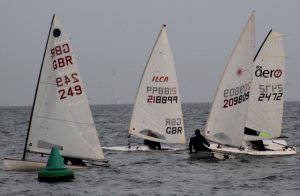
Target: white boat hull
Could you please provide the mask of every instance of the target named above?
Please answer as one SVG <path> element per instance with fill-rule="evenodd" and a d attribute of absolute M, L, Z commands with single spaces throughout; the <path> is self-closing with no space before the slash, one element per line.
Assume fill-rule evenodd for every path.
<path fill-rule="evenodd" d="M 203 151 L 200 151 L 190 154 L 190 158 L 193 160 L 194 159 L 198 160 L 199 159 L 217 159 L 222 160 L 230 158 L 227 156 L 229 155 L 223 154 L 225 153 L 215 152 L 209 152 Z"/>
<path fill-rule="evenodd" d="M 154 151 L 148 148 L 150 147 L 142 145 L 140 146 L 129 146 L 131 147 L 125 146 L 117 146 L 107 147 L 103 147 L 101 148 L 105 150 L 118 151 Z M 171 151 L 175 151 L 186 150 L 186 148 L 185 147 L 179 148 L 174 148 L 167 146 L 163 146 L 162 145 L 161 150 Z"/>
<path fill-rule="evenodd" d="M 242 148 L 229 147 L 225 146 L 220 146 L 217 144 L 211 144 L 209 148 L 213 151 L 216 152 L 226 153 L 231 154 L 244 154 L 248 155 L 265 156 L 277 156 L 292 155 L 297 154 L 296 149 L 297 148 L 288 146 L 285 140 L 282 140 L 278 139 L 279 140 L 263 140 L 264 145 L 267 150 L 263 151 L 259 151 L 252 148 L 250 144 L 245 142 L 242 147 Z"/>
<path fill-rule="evenodd" d="M 34 161 L 24 160 L 11 159 L 5 158 L 3 164 L 3 166 L 4 170 L 9 171 L 37 171 L 41 170 L 46 167 L 47 162 Z M 70 165 L 66 165 L 67 168 L 72 169 L 85 169 L 90 167 L 88 166 L 82 166 Z"/>

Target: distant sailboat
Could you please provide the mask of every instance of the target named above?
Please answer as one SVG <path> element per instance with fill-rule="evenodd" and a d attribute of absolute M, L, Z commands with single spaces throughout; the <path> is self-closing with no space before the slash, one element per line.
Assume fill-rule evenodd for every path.
<path fill-rule="evenodd" d="M 104 157 L 99 140 L 88 102 L 72 47 L 69 39 L 65 33 L 58 18 L 54 14 L 51 24 L 39 76 L 30 119 L 22 160 L 10 159 L 6 158 L 4 161 L 4 170 L 26 171 L 31 170 L 39 170 L 44 167 L 46 163 L 38 160 L 33 162 L 27 158 L 28 153 L 49 154 L 52 147 L 57 146 L 62 156 L 72 158 L 94 161 L 102 161 Z M 84 168 L 81 166 L 73 166 L 73 168 Z"/>
<path fill-rule="evenodd" d="M 166 26 L 163 25 L 143 73 L 136 97 L 133 111 L 129 129 L 129 134 L 147 140 L 169 144 L 185 144 L 185 135 L 179 90 L 173 57 L 166 33 Z M 103 147 L 104 149 L 115 150 L 149 150 L 148 146 L 134 146 L 131 144 L 125 147 L 120 146 L 112 147 Z M 162 149 L 174 150 L 175 149 L 167 146 L 166 147 L 162 147 Z"/>
<path fill-rule="evenodd" d="M 265 151 L 254 149 L 249 140 L 258 140 L 274 138 L 280 136 L 281 132 L 283 105 L 283 92 L 284 78 L 283 74 L 284 68 L 284 55 L 282 39 L 280 34 L 270 32 L 257 54 L 253 66 L 254 52 L 254 11 L 250 17 L 247 24 L 227 65 L 219 86 L 208 120 L 205 131 L 205 136 L 216 144 L 211 144 L 210 149 L 216 152 L 239 154 L 264 155 L 288 155 L 297 153 L 295 148 L 287 146 L 285 140 L 265 140 L 264 142 L 267 149 Z M 271 74 L 273 78 L 270 78 Z M 252 72 L 253 67 L 255 68 Z"/>

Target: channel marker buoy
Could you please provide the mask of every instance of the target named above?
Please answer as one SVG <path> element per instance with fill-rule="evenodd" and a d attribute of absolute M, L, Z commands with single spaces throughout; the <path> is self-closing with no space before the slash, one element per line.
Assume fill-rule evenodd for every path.
<path fill-rule="evenodd" d="M 71 170 L 67 168 L 66 167 L 63 162 L 63 160 L 57 147 L 52 147 L 51 151 L 46 167 L 43 169 L 38 173 L 38 180 L 46 182 L 66 181 L 74 178 L 74 171 Z"/>

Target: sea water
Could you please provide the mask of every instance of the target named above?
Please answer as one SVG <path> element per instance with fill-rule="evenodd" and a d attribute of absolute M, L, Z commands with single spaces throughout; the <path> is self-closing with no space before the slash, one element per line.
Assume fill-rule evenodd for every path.
<path fill-rule="evenodd" d="M 278 157 L 266 157 L 244 156 L 222 161 L 212 160 L 190 160 L 187 151 L 174 151 L 128 152 L 104 151 L 106 159 L 111 163 L 109 168 L 104 167 L 75 171 L 75 178 L 72 182 L 49 183 L 38 182 L 38 172 L 9 172 L 3 170 L 3 165 L 0 166 L 0 195 L 121 195 L 218 195 L 222 196 L 259 195 L 276 195 L 295 196 L 300 194 L 300 155 Z M 31 107 L 0 107 L 0 155 L 1 161 L 6 157 L 21 158 L 23 151 L 31 109 Z M 102 146 L 112 146 L 127 145 L 127 136 L 131 113 L 133 105 L 96 105 L 91 107 L 100 140 Z M 300 102 L 287 102 L 285 106 L 283 121 L 283 135 L 288 136 L 287 141 L 289 145 L 296 146 L 300 151 Z M 187 143 L 196 128 L 203 130 L 208 116 L 210 104 L 183 104 L 184 121 Z M 134 142 L 144 142 L 135 138 Z"/>

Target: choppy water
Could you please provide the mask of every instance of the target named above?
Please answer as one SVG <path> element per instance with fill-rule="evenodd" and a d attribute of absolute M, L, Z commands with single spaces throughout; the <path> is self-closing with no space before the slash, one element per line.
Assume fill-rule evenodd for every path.
<path fill-rule="evenodd" d="M 37 180 L 37 172 L 5 172 L 1 163 L 0 170 L 0 195 L 206 195 L 238 196 L 243 195 L 277 195 L 294 196 L 299 195 L 300 187 L 300 155 L 267 158 L 246 156 L 224 161 L 205 160 L 191 161 L 186 151 L 176 152 L 152 151 L 154 152 L 106 152 L 106 157 L 110 162 L 110 168 L 97 168 L 75 172 L 75 178 L 72 182 L 52 183 L 42 183 Z M 0 160 L 7 156 L 21 157 L 23 150 L 31 107 L 1 107 L 0 112 Z M 102 105 L 100 106 L 92 106 L 92 110 L 102 146 L 127 145 L 127 131 L 131 115 L 132 105 Z M 285 104 L 283 127 L 284 135 L 288 136 L 288 144 L 300 148 L 300 102 L 290 102 Z M 183 104 L 184 119 L 187 139 L 191 136 L 195 128 L 203 129 L 206 122 L 210 104 Z"/>

